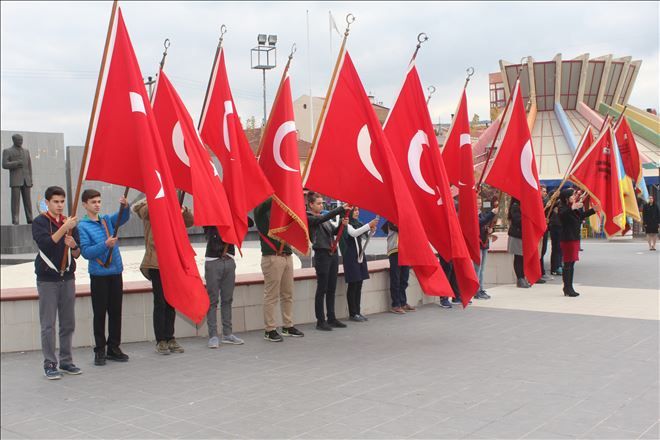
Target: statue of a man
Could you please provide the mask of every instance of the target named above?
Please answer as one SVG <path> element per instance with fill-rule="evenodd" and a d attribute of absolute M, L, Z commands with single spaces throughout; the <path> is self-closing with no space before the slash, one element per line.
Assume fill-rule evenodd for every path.
<path fill-rule="evenodd" d="M 22 147 L 23 141 L 23 137 L 19 134 L 13 134 L 12 139 L 13 143 L 12 147 L 3 150 L 2 155 L 2 167 L 9 170 L 10 174 L 11 200 L 11 206 L 12 224 L 19 225 L 19 206 L 20 198 L 22 195 L 26 219 L 28 224 L 32 223 L 32 210 L 30 193 L 32 185 L 32 171 L 30 154 L 28 150 Z"/>

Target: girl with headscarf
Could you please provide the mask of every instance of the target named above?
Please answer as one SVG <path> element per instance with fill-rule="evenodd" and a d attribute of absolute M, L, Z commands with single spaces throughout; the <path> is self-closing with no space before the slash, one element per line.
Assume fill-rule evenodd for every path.
<path fill-rule="evenodd" d="M 574 266 L 575 262 L 579 260 L 580 240 L 580 233 L 582 222 L 587 218 L 595 213 L 594 208 L 584 211 L 582 200 L 577 198 L 573 189 L 568 188 L 561 191 L 560 195 L 559 218 L 561 223 L 560 244 L 562 254 L 563 268 L 562 279 L 563 277 L 563 288 L 564 296 L 576 297 L 580 294 L 574 290 L 573 285 Z"/>
<path fill-rule="evenodd" d="M 359 221 L 359 208 L 354 207 L 349 216 L 349 221 L 342 235 L 340 243 L 340 248 L 343 258 L 344 275 L 347 286 L 347 298 L 350 320 L 357 322 L 363 322 L 368 320 L 360 312 L 361 294 L 363 281 L 369 278 L 365 249 L 366 242 L 369 236 L 374 233 L 378 220 L 378 216 L 365 225 Z"/>
<path fill-rule="evenodd" d="M 643 224 L 646 233 L 650 251 L 655 251 L 656 242 L 658 233 L 660 218 L 660 209 L 657 204 L 653 195 L 649 196 L 649 202 L 643 206 Z"/>

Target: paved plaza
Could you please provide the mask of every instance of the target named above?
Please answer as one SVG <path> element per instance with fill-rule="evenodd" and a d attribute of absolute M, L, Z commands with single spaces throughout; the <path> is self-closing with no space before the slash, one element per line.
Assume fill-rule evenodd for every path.
<path fill-rule="evenodd" d="M 587 242 L 576 269 L 576 289 L 583 294 L 578 298 L 563 298 L 559 279 L 526 290 L 504 285 L 488 289 L 494 299 L 476 302 L 464 311 L 456 307 L 447 311 L 432 303 L 406 315 L 371 314 L 367 323 L 348 323 L 348 328 L 327 333 L 315 331 L 311 325 L 300 326 L 306 337 L 273 344 L 264 340 L 262 332 L 242 333 L 246 345 L 208 350 L 205 338 L 181 339 L 185 354 L 156 355 L 153 343 L 124 344 L 131 361 L 93 367 L 91 348 L 74 349 L 74 360 L 85 372 L 80 376 L 66 376 L 58 381 L 48 381 L 42 376 L 40 352 L 2 354 L 1 438 L 377 438 L 643 438 L 659 438 L 659 381 L 658 256 L 648 252 L 643 242 L 613 243 Z"/>

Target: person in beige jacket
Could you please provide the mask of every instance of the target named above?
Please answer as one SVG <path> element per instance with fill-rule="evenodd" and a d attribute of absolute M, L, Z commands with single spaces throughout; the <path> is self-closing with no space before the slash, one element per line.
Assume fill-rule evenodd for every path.
<path fill-rule="evenodd" d="M 154 297 L 153 320 L 154 332 L 157 344 L 156 352 L 163 355 L 167 355 L 171 353 L 183 353 L 184 349 L 179 345 L 174 336 L 174 325 L 176 314 L 175 309 L 166 302 L 161 281 L 156 249 L 154 243 L 149 216 L 148 204 L 145 199 L 134 204 L 133 211 L 143 220 L 145 244 L 145 254 L 141 264 L 140 269 L 144 276 L 152 282 L 152 288 Z M 182 213 L 186 228 L 193 226 L 193 214 L 187 207 L 182 207 Z"/>

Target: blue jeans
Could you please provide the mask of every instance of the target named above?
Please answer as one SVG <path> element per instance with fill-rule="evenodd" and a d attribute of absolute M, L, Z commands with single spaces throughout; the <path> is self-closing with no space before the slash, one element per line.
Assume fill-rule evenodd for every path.
<path fill-rule="evenodd" d="M 480 265 L 474 264 L 476 275 L 477 273 L 479 284 L 479 291 L 485 291 L 483 280 L 483 276 L 484 272 L 486 259 L 488 254 L 488 249 L 482 249 L 480 250 L 481 254 L 481 263 Z"/>
<path fill-rule="evenodd" d="M 390 290 L 393 308 L 405 306 L 407 304 L 406 289 L 408 287 L 408 283 L 410 270 L 410 266 L 400 266 L 398 263 L 398 253 L 395 253 L 389 256 L 390 268 L 389 272 L 390 278 Z"/>

